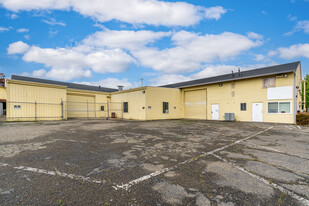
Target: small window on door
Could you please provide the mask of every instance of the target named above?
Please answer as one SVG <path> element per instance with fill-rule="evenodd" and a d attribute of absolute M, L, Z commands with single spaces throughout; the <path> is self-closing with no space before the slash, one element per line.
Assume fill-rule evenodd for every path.
<path fill-rule="evenodd" d="M 123 111 L 124 113 L 128 113 L 128 102 L 123 102 Z"/>
<path fill-rule="evenodd" d="M 240 106 L 241 111 L 246 111 L 246 103 L 241 103 Z"/>
<path fill-rule="evenodd" d="M 163 113 L 169 113 L 169 103 L 167 102 L 163 102 Z"/>

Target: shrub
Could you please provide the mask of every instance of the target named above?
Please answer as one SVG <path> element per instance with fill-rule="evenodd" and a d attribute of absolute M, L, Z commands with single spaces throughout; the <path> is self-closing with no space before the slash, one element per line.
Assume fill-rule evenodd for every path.
<path fill-rule="evenodd" d="M 299 125 L 309 125 L 309 113 L 300 113 L 302 114 L 298 114 L 296 117 L 296 123 Z"/>

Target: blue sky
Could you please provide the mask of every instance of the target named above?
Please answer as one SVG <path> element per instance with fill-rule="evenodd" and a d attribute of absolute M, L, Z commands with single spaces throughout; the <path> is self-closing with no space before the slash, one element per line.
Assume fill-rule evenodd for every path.
<path fill-rule="evenodd" d="M 160 85 L 223 74 L 236 71 L 239 67 L 244 70 L 297 61 L 302 61 L 302 75 L 309 73 L 309 0 L 290 0 L 252 1 L 242 0 L 226 1 L 221 0 L 209 1 L 201 0 L 175 1 L 139 0 L 89 0 L 48 0 L 44 1 L 30 0 L 0 0 L 0 73 L 4 72 L 8 78 L 13 74 L 17 74 L 50 79 L 113 87 L 124 85 L 127 89 L 140 86 L 140 79 L 144 78 L 144 85 Z"/>

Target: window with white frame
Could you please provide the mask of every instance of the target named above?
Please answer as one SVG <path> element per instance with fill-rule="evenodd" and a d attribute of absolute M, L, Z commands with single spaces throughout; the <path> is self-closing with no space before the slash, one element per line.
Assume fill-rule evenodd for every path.
<path fill-rule="evenodd" d="M 273 114 L 281 113 L 282 114 L 290 114 L 291 112 L 291 102 L 268 102 L 268 113 Z"/>
<path fill-rule="evenodd" d="M 263 88 L 275 87 L 276 78 L 274 77 L 270 77 L 272 78 L 264 78 L 263 81 Z"/>

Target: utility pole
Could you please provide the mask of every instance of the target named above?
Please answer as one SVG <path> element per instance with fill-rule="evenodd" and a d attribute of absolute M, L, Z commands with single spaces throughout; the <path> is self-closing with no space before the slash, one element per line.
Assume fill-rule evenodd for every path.
<path fill-rule="evenodd" d="M 141 87 L 143 87 L 143 82 L 144 78 L 139 79 L 141 80 Z"/>

